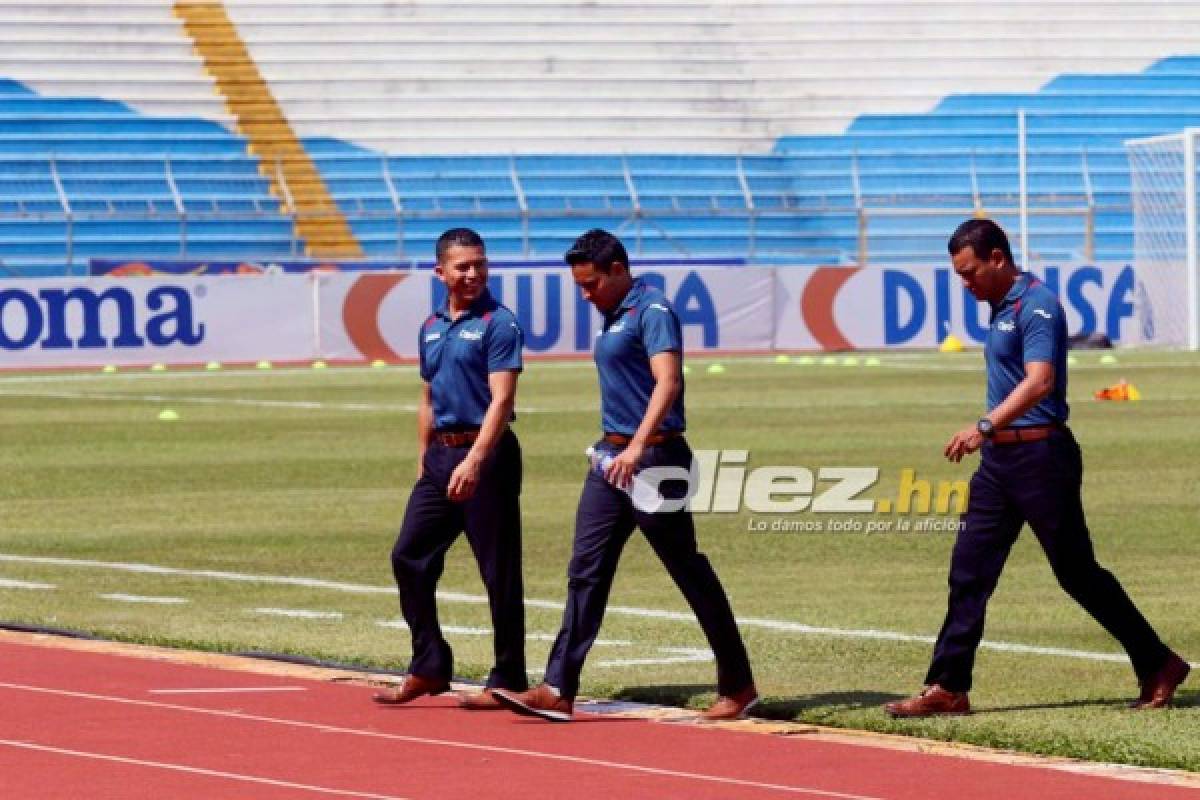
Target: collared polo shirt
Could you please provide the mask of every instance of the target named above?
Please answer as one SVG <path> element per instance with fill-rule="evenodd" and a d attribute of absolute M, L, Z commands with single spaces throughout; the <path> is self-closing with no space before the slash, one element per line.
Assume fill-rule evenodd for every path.
<path fill-rule="evenodd" d="M 594 356 L 599 378 L 603 431 L 631 436 L 635 433 L 645 415 L 656 382 L 650 368 L 650 358 L 662 352 L 683 352 L 681 323 L 663 292 L 636 278 L 629 291 L 616 309 L 605 316 L 602 328 L 595 339 Z M 658 430 L 681 431 L 685 429 L 684 399 L 682 390 Z"/>
<path fill-rule="evenodd" d="M 985 359 L 987 371 L 987 403 L 989 411 L 1001 403 L 1026 376 L 1025 364 L 1032 362 L 1050 362 L 1054 369 L 1054 389 L 1035 406 L 1012 423 L 1010 427 L 1024 427 L 1066 422 L 1069 412 L 1066 396 L 1067 384 L 1067 331 L 1064 311 L 1056 295 L 1031 273 L 1022 272 L 1001 302 L 993 307 L 990 325 L 985 345 Z"/>
<path fill-rule="evenodd" d="M 435 429 L 477 427 L 481 425 L 492 398 L 487 376 L 491 373 L 501 371 L 522 371 L 523 334 L 511 311 L 497 302 L 486 289 L 478 299 L 455 320 L 445 304 L 430 316 L 421 328 L 418 341 L 421 378 L 431 386 Z"/>

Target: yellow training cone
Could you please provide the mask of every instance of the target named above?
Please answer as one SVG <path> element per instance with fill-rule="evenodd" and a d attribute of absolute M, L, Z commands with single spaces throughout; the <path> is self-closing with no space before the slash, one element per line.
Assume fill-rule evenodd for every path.
<path fill-rule="evenodd" d="M 953 353 L 962 352 L 964 348 L 963 342 L 953 334 L 949 334 L 942 342 L 939 346 L 939 351 L 945 353 Z"/>

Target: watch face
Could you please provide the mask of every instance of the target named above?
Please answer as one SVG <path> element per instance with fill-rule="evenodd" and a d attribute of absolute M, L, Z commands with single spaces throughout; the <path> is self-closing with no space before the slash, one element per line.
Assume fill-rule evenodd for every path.
<path fill-rule="evenodd" d="M 992 422 L 986 418 L 978 421 L 977 424 L 977 430 L 986 437 L 991 436 L 994 431 L 994 426 Z"/>

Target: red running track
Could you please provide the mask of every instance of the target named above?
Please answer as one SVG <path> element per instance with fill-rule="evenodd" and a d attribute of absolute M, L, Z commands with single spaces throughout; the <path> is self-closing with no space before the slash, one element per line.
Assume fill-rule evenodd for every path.
<path fill-rule="evenodd" d="M 373 705 L 368 686 L 270 675 L 39 645 L 0 642 L 0 787 L 4 798 L 259 798 L 488 798 L 530 800 L 534 798 L 836 798 L 840 800 L 1009 800 L 1020 797 L 1102 800 L 1196 800 L 1200 791 L 1040 768 L 798 737 L 771 736 L 710 726 L 674 724 L 583 713 L 570 725 L 557 725 L 497 712 L 463 712 L 448 695 L 393 709 Z"/>

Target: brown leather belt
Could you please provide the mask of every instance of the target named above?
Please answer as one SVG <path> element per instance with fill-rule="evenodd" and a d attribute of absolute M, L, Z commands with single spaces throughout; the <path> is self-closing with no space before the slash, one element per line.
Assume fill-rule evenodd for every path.
<path fill-rule="evenodd" d="M 435 441 L 446 447 L 452 448 L 465 447 L 475 442 L 479 435 L 479 429 L 471 430 L 452 432 L 434 432 L 434 439 Z"/>
<path fill-rule="evenodd" d="M 1001 429 L 996 431 L 991 438 L 992 443 L 1004 445 L 1046 440 L 1059 427 L 1054 425 L 1044 425 L 1042 426 L 1035 426 Z"/>
<path fill-rule="evenodd" d="M 646 444 L 650 446 L 657 446 L 682 435 L 682 431 L 664 431 L 655 433 L 647 437 Z M 631 441 L 633 437 L 622 434 L 616 433 L 605 433 L 602 440 L 607 443 L 622 447 L 627 446 Z"/>

